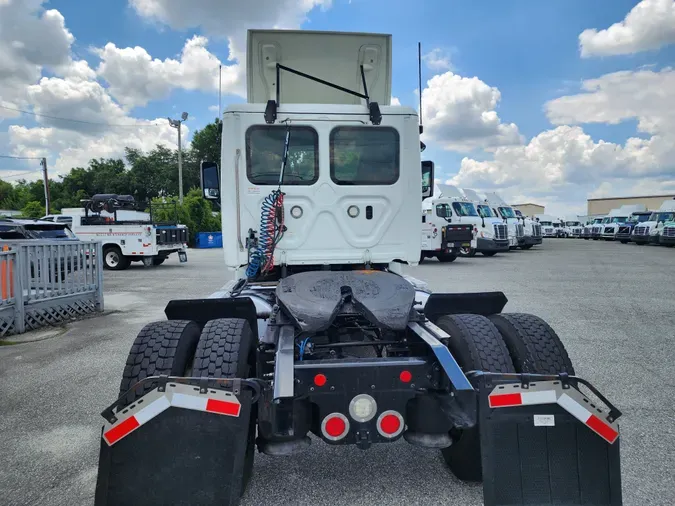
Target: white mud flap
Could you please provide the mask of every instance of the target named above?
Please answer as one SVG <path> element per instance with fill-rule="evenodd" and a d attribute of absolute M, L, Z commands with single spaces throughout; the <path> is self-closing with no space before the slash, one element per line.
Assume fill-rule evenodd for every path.
<path fill-rule="evenodd" d="M 242 489 L 247 439 L 253 394 L 250 389 L 244 389 L 237 395 L 227 391 L 168 382 L 163 391 L 161 387 L 155 389 L 114 415 L 118 419 L 103 426 L 95 500 L 95 506 L 162 505 L 229 505 L 238 504 Z"/>
<path fill-rule="evenodd" d="M 536 381 L 533 376 L 524 383 L 513 377 L 485 375 L 478 380 L 480 392 L 479 416 L 483 473 L 484 506 L 519 505 L 622 505 L 620 468 L 619 431 L 616 419 L 622 414 L 611 405 L 599 407 L 575 388 L 577 378 L 549 381 Z"/>

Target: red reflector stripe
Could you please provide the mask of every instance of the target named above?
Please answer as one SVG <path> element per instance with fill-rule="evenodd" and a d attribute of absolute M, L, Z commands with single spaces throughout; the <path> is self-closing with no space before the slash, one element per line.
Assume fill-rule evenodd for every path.
<path fill-rule="evenodd" d="M 595 415 L 591 414 L 591 415 L 585 424 L 609 442 L 613 443 L 619 435 L 618 432 L 608 425 Z"/>
<path fill-rule="evenodd" d="M 139 422 L 132 416 L 118 425 L 110 429 L 108 432 L 104 433 L 104 437 L 109 444 L 113 444 L 140 426 Z"/>
<path fill-rule="evenodd" d="M 237 403 L 218 400 L 212 399 L 208 399 L 206 406 L 206 412 L 212 412 L 232 416 L 239 416 L 241 405 Z"/>
<path fill-rule="evenodd" d="M 522 404 L 522 398 L 520 393 L 512 393 L 508 394 L 503 394 L 493 395 L 489 396 L 489 403 L 490 407 L 518 406 Z"/>

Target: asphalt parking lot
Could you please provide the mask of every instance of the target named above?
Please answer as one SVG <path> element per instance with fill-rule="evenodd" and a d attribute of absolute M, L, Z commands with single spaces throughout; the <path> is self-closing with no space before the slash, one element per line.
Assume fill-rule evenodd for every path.
<path fill-rule="evenodd" d="M 427 282 L 434 291 L 468 291 L 501 290 L 510 298 L 505 311 L 534 313 L 546 319 L 560 335 L 580 376 L 589 380 L 623 411 L 621 445 L 624 505 L 675 505 L 672 481 L 675 471 L 675 380 L 670 374 L 675 363 L 675 252 L 671 249 L 569 239 L 551 239 L 531 251 L 516 251 L 490 258 L 459 259 L 450 265 L 429 261 L 407 272 Z M 125 272 L 105 272 L 106 315 L 70 324 L 62 334 L 40 341 L 0 347 L 0 502 L 4 505 L 92 505 L 101 423 L 100 411 L 115 398 L 127 352 L 138 331 L 149 321 L 163 318 L 163 307 L 171 298 L 204 297 L 221 287 L 228 278 L 222 266 L 222 250 L 189 251 L 189 263 L 181 265 L 175 257 L 156 269 L 145 269 L 137 263 Z M 351 447 L 330 447 L 316 441 L 305 454 L 288 458 L 256 455 L 254 476 L 242 504 L 248 506 L 267 504 L 287 505 L 482 505 L 481 487 L 459 483 L 446 469 L 438 451 L 418 449 L 402 441 L 361 451 Z"/>

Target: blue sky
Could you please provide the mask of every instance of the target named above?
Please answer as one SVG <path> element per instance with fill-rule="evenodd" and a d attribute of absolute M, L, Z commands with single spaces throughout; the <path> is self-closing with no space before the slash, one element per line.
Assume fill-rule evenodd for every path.
<path fill-rule="evenodd" d="M 243 58 L 245 27 L 280 27 L 319 30 L 384 32 L 393 34 L 393 94 L 402 104 L 417 107 L 417 43 L 437 61 L 423 67 L 424 111 L 430 111 L 426 157 L 436 160 L 440 179 L 475 188 L 498 188 L 512 199 L 536 199 L 562 211 L 581 210 L 587 196 L 675 188 L 675 168 L 668 162 L 675 139 L 663 126 L 675 124 L 672 113 L 658 111 L 666 104 L 675 105 L 672 91 L 664 90 L 673 78 L 669 66 L 675 62 L 675 28 L 675 3 L 671 0 L 566 0 L 534 1 L 401 0 L 251 0 L 245 4 L 231 0 L 193 0 L 182 7 L 169 0 L 110 0 L 103 2 L 12 0 L 0 7 L 0 18 L 13 15 L 12 24 L 0 22 L 0 51 L 5 47 L 17 71 L 10 77 L 0 72 L 0 105 L 51 115 L 128 125 L 189 111 L 188 129 L 192 132 L 216 117 L 217 89 L 208 75 L 219 62 L 232 69 L 233 81 L 224 86 L 223 105 L 242 100 L 243 81 L 236 77 L 236 57 Z M 140 134 L 130 128 L 93 128 L 0 109 L 0 154 L 47 156 L 60 174 L 94 156 L 119 156 L 125 142 L 148 150 L 154 142 L 171 143 L 175 134 L 165 126 L 148 128 Z M 33 168 L 32 162 L 1 160 L 0 177 Z M 204 37 L 193 53 L 181 56 L 188 40 L 196 36 Z M 587 40 L 588 55 L 581 55 L 580 33 L 594 28 Z M 583 91 L 582 82 L 597 79 L 601 93 Z M 230 39 L 235 43 L 235 60 L 230 60 Z M 633 90 L 645 90 L 646 98 L 638 98 Z M 63 48 L 46 57 L 47 48 Z M 74 61 L 85 67 L 73 73 Z M 24 49 L 35 43 L 34 55 Z M 639 138 L 649 145 L 634 147 Z M 38 35 L 29 38 L 32 26 Z"/>

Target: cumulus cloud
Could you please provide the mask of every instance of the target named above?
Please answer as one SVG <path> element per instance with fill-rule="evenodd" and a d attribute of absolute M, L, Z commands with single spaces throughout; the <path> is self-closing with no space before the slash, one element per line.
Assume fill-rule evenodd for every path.
<path fill-rule="evenodd" d="M 179 59 L 153 59 L 143 47 L 117 48 L 112 42 L 94 52 L 102 59 L 96 73 L 108 82 L 110 94 L 119 102 L 128 108 L 146 105 L 149 101 L 166 98 L 172 89 L 200 90 L 209 93 L 216 93 L 218 89 L 220 60 L 207 50 L 208 38 L 201 36 L 194 36 L 185 43 Z M 245 95 L 243 72 L 239 64 L 222 66 L 222 89 L 225 94 Z"/>
<path fill-rule="evenodd" d="M 500 146 L 518 144 L 522 142 L 517 126 L 512 123 L 503 123 L 495 110 L 501 98 L 499 90 L 495 87 L 491 87 L 476 77 L 470 78 L 463 77 L 449 72 L 431 78 L 422 93 L 423 114 L 425 126 L 424 141 L 435 142 L 447 150 L 466 152 L 479 148 L 490 149 Z"/>
<path fill-rule="evenodd" d="M 638 131 L 653 134 L 663 133 L 668 134 L 675 131 L 675 69 L 665 68 L 657 72 L 650 70 L 624 71 L 607 74 L 596 79 L 585 80 L 582 84 L 582 93 L 558 98 L 548 102 L 545 107 L 549 119 L 554 125 L 589 123 L 600 123 L 615 124 L 630 119 L 638 119 Z"/>
<path fill-rule="evenodd" d="M 331 6 L 333 0 L 251 0 L 244 2 L 237 0 L 193 0 L 189 2 L 183 2 L 172 0 L 129 0 L 131 4 L 140 16 L 159 22 L 179 30 L 202 28 L 212 36 L 227 37 L 230 43 L 230 60 L 241 60 L 245 51 L 246 29 L 264 27 L 286 29 L 299 28 L 307 19 L 307 14 L 313 9 L 319 7 L 325 10 Z"/>
<path fill-rule="evenodd" d="M 391 105 L 394 106 L 400 106 L 401 104 L 401 103 L 398 97 L 392 96 L 391 99 Z"/>
<path fill-rule="evenodd" d="M 642 0 L 629 12 L 623 20 L 612 25 L 606 29 L 586 29 L 579 36 L 580 56 L 585 57 L 630 54 L 648 50 L 653 50 L 675 42 L 675 0 Z"/>
<path fill-rule="evenodd" d="M 438 48 L 433 48 L 430 52 L 425 54 L 422 58 L 426 65 L 430 70 L 437 71 L 446 71 L 452 69 L 452 65 L 449 57 L 442 49 Z"/>

